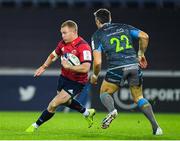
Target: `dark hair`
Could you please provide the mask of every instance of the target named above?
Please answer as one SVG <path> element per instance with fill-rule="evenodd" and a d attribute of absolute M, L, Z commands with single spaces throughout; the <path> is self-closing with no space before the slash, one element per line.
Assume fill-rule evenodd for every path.
<path fill-rule="evenodd" d="M 73 28 L 77 31 L 78 30 L 78 26 L 77 25 L 74 21 L 70 20 L 66 20 L 68 21 L 63 22 L 61 26 L 62 29 L 63 27 L 67 26 L 71 28 Z"/>
<path fill-rule="evenodd" d="M 100 9 L 95 12 L 94 11 L 94 16 L 99 20 L 101 24 L 107 23 L 111 21 L 111 12 L 109 10 L 101 8 L 102 9 Z"/>

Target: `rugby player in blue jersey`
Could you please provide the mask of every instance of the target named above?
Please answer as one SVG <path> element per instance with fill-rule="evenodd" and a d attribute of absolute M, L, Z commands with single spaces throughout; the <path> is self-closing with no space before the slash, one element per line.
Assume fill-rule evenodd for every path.
<path fill-rule="evenodd" d="M 148 34 L 132 26 L 126 24 L 118 23 L 111 23 L 111 13 L 106 9 L 98 9 L 94 14 L 96 23 L 98 30 L 93 34 L 92 38 L 93 58 L 94 56 L 93 67 L 93 74 L 91 77 L 91 83 L 96 85 L 98 77 L 101 68 L 102 58 L 102 53 L 105 53 L 108 64 L 107 72 L 105 78 L 102 83 L 100 91 L 100 99 L 102 103 L 107 109 L 109 113 L 102 122 L 101 128 L 105 129 L 108 128 L 111 122 L 115 119 L 118 114 L 114 106 L 114 100 L 112 96 L 119 88 L 123 86 L 125 80 L 127 80 L 134 102 L 138 105 L 139 108 L 144 114 L 150 122 L 152 126 L 153 134 L 156 135 L 162 135 L 163 133 L 155 118 L 152 108 L 151 104 L 143 97 L 142 82 L 142 75 L 141 68 L 144 69 L 147 67 L 147 63 L 145 55 L 149 40 Z M 139 49 L 137 54 L 135 50 L 133 44 L 133 39 L 139 39 Z"/>

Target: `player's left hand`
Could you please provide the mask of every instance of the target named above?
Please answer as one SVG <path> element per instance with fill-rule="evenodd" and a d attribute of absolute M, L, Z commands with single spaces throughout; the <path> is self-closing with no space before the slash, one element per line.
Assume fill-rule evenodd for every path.
<path fill-rule="evenodd" d="M 47 67 L 48 66 L 43 65 L 42 66 L 38 68 L 35 72 L 34 77 L 37 77 L 44 73 Z"/>
<path fill-rule="evenodd" d="M 97 84 L 98 77 L 97 76 L 93 74 L 94 75 L 91 75 L 90 79 L 90 83 L 93 84 Z"/>
<path fill-rule="evenodd" d="M 71 65 L 69 64 L 67 60 L 63 60 L 62 59 L 61 64 L 64 68 L 65 69 L 70 69 Z"/>
<path fill-rule="evenodd" d="M 147 68 L 148 63 L 147 62 L 146 58 L 143 54 L 143 56 L 138 56 L 139 63 L 140 67 L 144 69 Z"/>

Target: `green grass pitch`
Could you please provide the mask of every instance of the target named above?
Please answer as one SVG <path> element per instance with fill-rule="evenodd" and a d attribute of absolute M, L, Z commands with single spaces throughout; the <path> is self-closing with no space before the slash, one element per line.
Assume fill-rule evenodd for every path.
<path fill-rule="evenodd" d="M 164 132 L 164 136 L 153 136 L 152 134 L 151 127 L 149 123 L 142 113 L 119 113 L 118 117 L 111 124 L 110 128 L 106 129 L 101 129 L 100 124 L 101 120 L 105 117 L 106 113 L 96 113 L 94 121 L 95 122 L 92 128 L 87 128 L 87 124 L 85 120 L 81 114 L 75 112 L 71 113 L 59 113 L 61 112 L 56 113 L 54 117 L 46 123 L 40 127 L 38 131 L 34 133 L 30 134 L 23 131 L 33 122 L 37 119 L 41 112 L 0 112 L 0 139 L 9 140 L 13 139 L 14 140 L 67 140 L 65 139 L 83 140 L 137 140 L 141 139 L 146 140 L 173 140 L 180 139 L 180 114 L 156 114 L 157 119 Z"/>

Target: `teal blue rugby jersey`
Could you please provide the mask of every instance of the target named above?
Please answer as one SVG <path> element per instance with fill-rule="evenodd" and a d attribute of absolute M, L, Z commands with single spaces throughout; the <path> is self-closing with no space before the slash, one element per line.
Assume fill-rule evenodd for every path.
<path fill-rule="evenodd" d="M 112 68 L 120 66 L 122 66 L 122 67 L 127 65 L 134 64 L 138 63 L 137 56 L 137 54 L 133 46 L 133 38 L 138 38 L 138 37 L 140 30 L 132 26 L 126 24 L 112 23 L 108 23 L 103 26 L 103 27 L 99 29 L 93 34 L 92 39 L 92 49 L 95 50 L 100 51 L 105 53 L 107 58 L 108 64 L 108 68 Z"/>

